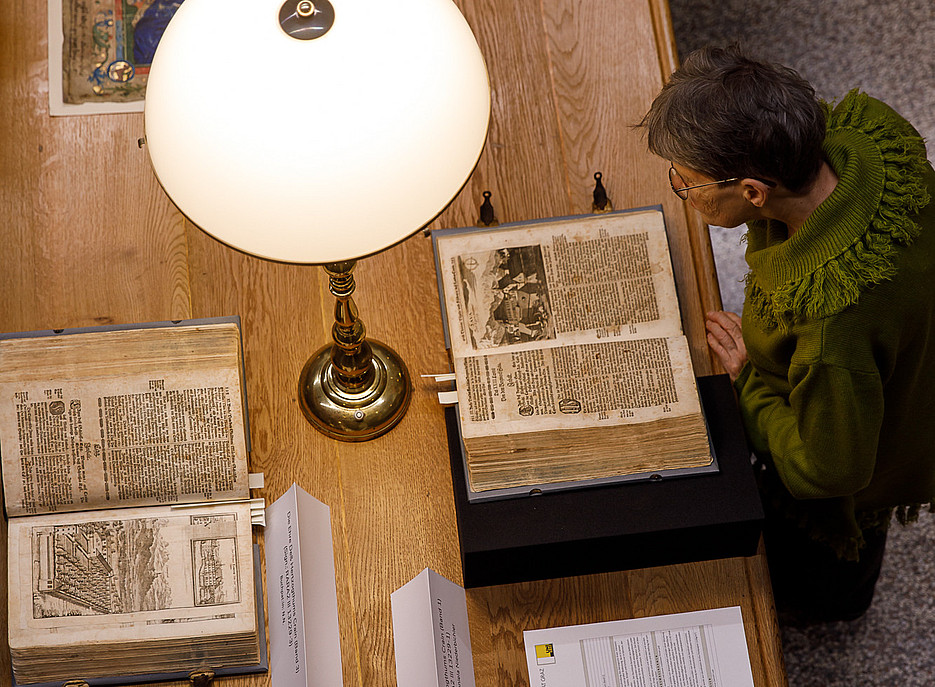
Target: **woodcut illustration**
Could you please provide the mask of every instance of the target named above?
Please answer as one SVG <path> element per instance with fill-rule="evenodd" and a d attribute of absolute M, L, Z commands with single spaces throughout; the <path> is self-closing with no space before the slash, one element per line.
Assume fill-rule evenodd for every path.
<path fill-rule="evenodd" d="M 457 257 L 472 344 L 475 349 L 480 349 L 555 337 L 541 248 L 535 245 L 505 248 Z"/>
<path fill-rule="evenodd" d="M 234 515 L 185 516 L 93 521 L 76 524 L 32 527 L 31 534 L 33 568 L 36 573 L 33 600 L 33 618 L 128 614 L 240 602 L 240 592 Z M 191 578 L 184 577 L 189 569 L 179 559 L 184 537 L 210 533 L 216 536 L 191 539 Z"/>

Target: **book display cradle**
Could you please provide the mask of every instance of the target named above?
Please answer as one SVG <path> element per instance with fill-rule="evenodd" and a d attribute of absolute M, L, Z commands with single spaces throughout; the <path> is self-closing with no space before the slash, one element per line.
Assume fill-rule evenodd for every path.
<path fill-rule="evenodd" d="M 699 377 L 697 391 L 680 383 L 682 394 L 699 394 L 713 463 L 692 468 L 672 469 L 659 459 L 651 470 L 603 474 L 604 465 L 620 464 L 613 453 L 633 444 L 637 435 L 612 449 L 600 442 L 615 427 L 604 425 L 593 438 L 591 472 L 572 480 L 475 491 L 471 477 L 471 461 L 464 442 L 465 409 L 452 406 L 445 411 L 464 583 L 467 588 L 756 554 L 763 516 L 739 413 L 726 375 Z M 446 345 L 464 350 L 471 319 L 465 313 L 472 301 L 485 301 L 480 285 L 475 285 L 469 297 L 455 292 L 442 275 L 452 264 L 481 260 L 480 246 L 489 252 L 500 246 L 540 242 L 535 251 L 552 251 L 547 244 L 551 236 L 587 241 L 608 251 L 611 244 L 600 243 L 621 226 L 633 225 L 623 234 L 637 240 L 651 230 L 658 208 L 613 213 L 600 172 L 596 173 L 591 215 L 506 226 L 497 223 L 490 192 L 485 192 L 478 223 L 495 230 L 440 230 L 434 237 L 443 316 L 446 320 Z M 640 265 L 633 256 L 613 255 L 633 271 L 626 277 L 636 285 L 619 284 L 620 289 L 633 289 L 622 298 L 653 293 L 651 304 L 641 303 L 629 325 L 634 334 L 645 324 L 652 328 L 667 296 L 668 255 L 657 255 Z M 559 303 L 590 280 L 586 277 L 563 283 L 560 272 L 524 261 L 523 278 L 533 278 L 550 324 L 562 317 Z M 631 400 L 656 396 L 652 384 L 672 385 L 665 373 L 676 360 L 668 359 L 658 378 L 639 376 L 637 384 L 647 384 Z M 473 354 L 485 360 L 478 368 L 491 368 L 499 347 L 493 345 L 479 346 L 475 340 Z M 625 370 L 607 370 L 597 361 L 595 384 L 611 380 L 610 394 L 616 377 Z M 545 353 L 568 333 L 551 324 L 552 334 L 540 342 Z M 488 374 L 477 379 L 456 377 L 456 383 L 484 387 L 490 384 Z M 615 322 L 621 313 L 612 309 L 596 318 L 595 323 Z M 460 248 L 442 251 L 439 242 L 455 240 Z M 547 429 L 551 420 L 531 420 L 533 427 Z M 557 370 L 549 369 L 553 384 L 561 385 Z M 678 435 L 670 430 L 664 441 L 671 445 Z M 565 266 L 573 274 L 583 266 L 576 263 Z M 492 400 L 498 418 L 505 409 Z M 471 391 L 457 396 L 461 400 L 475 396 Z M 546 473 L 523 466 L 522 472 Z M 582 428 L 595 422 L 582 417 Z M 600 312 L 600 303 L 585 303 Z M 484 277 L 471 273 L 476 282 Z"/>

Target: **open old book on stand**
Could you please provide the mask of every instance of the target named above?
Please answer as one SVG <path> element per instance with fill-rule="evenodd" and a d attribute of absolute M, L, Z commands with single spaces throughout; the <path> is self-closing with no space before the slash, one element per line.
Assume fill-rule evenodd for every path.
<path fill-rule="evenodd" d="M 717 471 L 681 321 L 662 211 L 654 208 L 478 228 L 433 231 L 443 318 L 457 386 L 459 424 L 470 500 L 482 500 L 626 480 Z"/>
<path fill-rule="evenodd" d="M 9 638 L 14 676 L 19 685 L 123 676 L 123 682 L 186 677 L 190 671 L 208 668 L 218 673 L 265 671 L 266 655 L 261 586 L 252 538 L 240 328 L 236 319 L 0 335 L 0 445 L 5 506 L 9 518 L 8 549 Z"/>

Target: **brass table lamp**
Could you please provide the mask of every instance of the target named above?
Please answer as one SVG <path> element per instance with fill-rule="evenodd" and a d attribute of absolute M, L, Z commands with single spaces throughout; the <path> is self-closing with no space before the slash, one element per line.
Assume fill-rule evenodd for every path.
<path fill-rule="evenodd" d="M 300 397 L 305 415 L 316 428 L 335 438 L 352 441 L 371 439 L 389 430 L 403 417 L 412 387 L 405 365 L 389 347 L 368 339 L 354 303 L 352 270 L 357 259 L 383 250 L 407 238 L 433 220 L 459 192 L 475 167 L 485 142 L 490 110 L 490 94 L 485 63 L 470 28 L 452 0 L 185 0 L 169 24 L 154 57 L 148 81 L 145 111 L 146 144 L 156 176 L 173 202 L 195 225 L 231 247 L 270 260 L 324 265 L 336 300 L 333 343 L 314 354 L 300 375 Z"/>

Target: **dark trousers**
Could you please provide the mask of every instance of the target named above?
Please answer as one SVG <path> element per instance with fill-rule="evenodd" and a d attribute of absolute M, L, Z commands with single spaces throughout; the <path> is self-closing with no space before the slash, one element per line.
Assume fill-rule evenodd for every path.
<path fill-rule="evenodd" d="M 886 530 L 869 530 L 864 532 L 866 546 L 861 548 L 859 561 L 841 560 L 828 545 L 813 540 L 793 522 L 767 514 L 764 535 L 766 553 L 777 609 L 782 624 L 799 625 L 855 619 L 863 615 L 870 606 L 882 564 L 886 540 Z"/>

